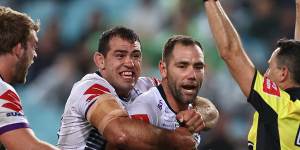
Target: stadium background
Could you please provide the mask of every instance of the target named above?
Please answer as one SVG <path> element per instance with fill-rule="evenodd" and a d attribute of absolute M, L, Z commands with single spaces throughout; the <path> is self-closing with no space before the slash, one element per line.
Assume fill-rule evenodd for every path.
<path fill-rule="evenodd" d="M 28 14 L 34 19 L 41 19 L 41 30 L 39 34 L 39 44 L 38 57 L 30 69 L 27 85 L 16 85 L 24 106 L 25 112 L 32 127 L 38 137 L 55 145 L 58 137 L 56 133 L 58 129 L 62 112 L 73 83 L 80 79 L 84 74 L 96 71 L 91 56 L 96 49 L 99 34 L 105 30 L 117 25 L 127 26 L 135 30 L 141 38 L 143 57 L 143 74 L 147 76 L 154 76 L 159 77 L 157 66 L 163 45 L 169 36 L 176 34 L 184 34 L 192 36 L 201 42 L 204 48 L 207 66 L 205 80 L 199 95 L 207 97 L 212 100 L 219 110 L 220 114 L 220 119 L 216 128 L 208 132 L 203 133 L 201 146 L 201 150 L 211 149 L 216 150 L 246 150 L 247 136 L 252 120 L 253 109 L 247 103 L 238 86 L 232 79 L 226 67 L 217 54 L 202 5 L 202 0 L 1 0 L 0 4 Z M 275 41 L 282 37 L 293 38 L 295 17 L 295 0 L 220 0 L 241 36 L 248 54 L 261 72 L 265 71 L 268 58 L 275 47 Z"/>

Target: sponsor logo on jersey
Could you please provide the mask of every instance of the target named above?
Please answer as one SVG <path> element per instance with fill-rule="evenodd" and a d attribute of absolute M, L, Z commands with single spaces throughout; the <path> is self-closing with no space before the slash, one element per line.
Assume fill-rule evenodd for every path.
<path fill-rule="evenodd" d="M 24 116 L 22 113 L 18 112 L 10 112 L 6 114 L 7 117 L 16 116 Z"/>
<path fill-rule="evenodd" d="M 149 119 L 147 114 L 134 114 L 136 115 L 131 115 L 131 117 L 132 119 L 141 120 L 147 123 L 150 123 Z"/>
<path fill-rule="evenodd" d="M 17 112 L 20 112 L 22 110 L 22 106 L 21 106 L 19 97 L 14 92 L 10 90 L 8 90 L 5 92 L 1 95 L 0 94 L 0 99 L 2 99 L 8 101 L 1 106 L 2 107 L 7 108 L 13 110 Z"/>
<path fill-rule="evenodd" d="M 265 77 L 264 80 L 263 87 L 263 91 L 266 93 L 277 96 L 280 96 L 280 90 L 278 86 L 277 86 L 275 82 L 271 81 L 269 78 Z"/>
<path fill-rule="evenodd" d="M 98 96 L 106 93 L 110 93 L 109 89 L 103 86 L 98 84 L 95 84 L 93 85 L 85 91 L 84 95 L 86 95 L 90 94 L 90 95 L 87 99 L 87 101 L 90 101 L 94 98 Z"/>

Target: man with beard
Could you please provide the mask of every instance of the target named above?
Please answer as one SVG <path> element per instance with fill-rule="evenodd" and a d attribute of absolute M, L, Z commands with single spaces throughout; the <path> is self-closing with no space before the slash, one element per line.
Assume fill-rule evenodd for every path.
<path fill-rule="evenodd" d="M 174 130 L 182 125 L 180 119 L 175 116 L 181 111 L 187 110 L 194 106 L 198 105 L 199 99 L 196 101 L 197 94 L 201 86 L 204 75 L 204 69 L 205 65 L 204 60 L 204 56 L 201 44 L 188 36 L 179 35 L 175 35 L 168 40 L 164 47 L 162 58 L 159 65 L 159 68 L 162 79 L 161 84 L 155 87 L 153 87 L 148 91 L 137 97 L 135 101 L 127 108 L 129 115 L 133 118 L 142 120 L 153 125 L 167 129 Z M 189 126 L 189 132 L 194 133 L 194 137 L 199 145 L 200 141 L 199 128 L 205 127 L 205 123 L 199 120 L 193 125 Z M 202 98 L 199 102 L 208 101 Z M 189 125 L 189 122 L 185 123 Z"/>
<path fill-rule="evenodd" d="M 38 22 L 34 22 L 28 15 L 18 12 L 6 7 L 0 6 L 0 34 L 1 32 L 0 41 L 0 95 L 0 141 L 6 149 L 19 150 L 30 149 L 34 150 L 49 149 L 56 149 L 56 148 L 36 138 L 33 132 L 29 127 L 27 119 L 25 118 L 19 97 L 15 90 L 10 84 L 21 83 L 25 83 L 28 69 L 33 62 L 33 59 L 37 56 L 36 52 L 38 39 L 37 34 L 39 27 Z"/>
<path fill-rule="evenodd" d="M 210 27 L 212 31 L 220 56 L 226 63 L 233 77 L 237 82 L 245 96 L 249 99 L 246 100 L 254 107 L 256 111 L 253 118 L 253 123 L 248 136 L 248 146 L 250 150 L 281 150 L 300 150 L 300 74 L 300 41 L 296 41 L 300 39 L 299 16 L 299 12 L 300 0 L 296 0 L 296 8 L 297 6 L 295 36 L 296 40 L 292 39 L 282 39 L 277 42 L 276 48 L 268 61 L 269 67 L 263 76 L 258 70 L 257 71 L 245 51 L 238 34 L 221 5 L 220 0 L 204 0 L 204 5 L 208 18 Z"/>
<path fill-rule="evenodd" d="M 125 109 L 139 95 L 158 83 L 154 80 L 140 76 L 141 70 L 141 47 L 138 35 L 130 29 L 122 27 L 115 27 L 103 33 L 100 38 L 98 51 L 94 55 L 94 61 L 98 69 L 96 73 L 86 75 L 79 82 L 75 83 L 65 107 L 65 110 L 62 117 L 58 143 L 59 148 L 64 149 L 74 149 L 78 150 L 89 149 L 135 149 L 139 150 L 156 149 L 176 149 L 181 150 L 194 148 L 195 142 L 188 130 L 185 128 L 179 128 L 174 131 L 171 131 L 155 127 L 138 120 L 130 119 Z M 186 125 L 200 126 L 203 121 L 215 123 L 218 117 L 217 110 L 213 107 L 207 107 L 208 119 L 202 121 L 199 114 L 193 110 L 183 112 L 181 116 L 183 122 L 190 122 Z"/>

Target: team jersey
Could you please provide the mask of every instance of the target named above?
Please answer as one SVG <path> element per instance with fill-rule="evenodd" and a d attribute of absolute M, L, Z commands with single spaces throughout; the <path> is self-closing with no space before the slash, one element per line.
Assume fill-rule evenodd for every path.
<path fill-rule="evenodd" d="M 59 139 L 58 140 L 58 147 L 65 150 L 72 149 L 72 150 L 95 149 L 100 150 L 105 149 L 106 141 L 102 135 L 98 132 L 96 128 L 91 125 L 88 121 L 86 117 L 87 113 L 89 109 L 96 101 L 98 96 L 103 95 L 101 94 L 109 93 L 116 97 L 120 106 L 125 107 L 133 101 L 135 97 L 146 91 L 151 87 L 156 85 L 155 80 L 148 78 L 143 77 L 139 78 L 135 86 L 131 92 L 129 98 L 119 98 L 114 88 L 103 78 L 101 76 L 99 72 L 97 72 L 92 74 L 88 74 L 81 79 L 81 80 L 74 84 L 69 97 L 65 106 L 65 109 L 61 119 L 61 126 L 58 132 Z"/>
<path fill-rule="evenodd" d="M 14 88 L 12 86 L 5 82 L 0 78 L 0 135 L 6 133 L 6 132 L 22 128 L 29 128 L 29 125 L 27 120 L 24 115 L 23 109 L 18 95 Z"/>
<path fill-rule="evenodd" d="M 276 84 L 269 79 L 263 76 L 257 71 L 253 80 L 251 92 L 248 98 L 248 102 L 256 109 L 253 120 L 253 123 L 248 136 L 248 143 L 249 149 L 260 150 L 295 150 L 300 149 L 300 132 L 299 134 L 300 126 L 300 88 L 295 88 L 287 89 L 284 91 L 279 88 Z"/>
<path fill-rule="evenodd" d="M 136 98 L 133 103 L 127 106 L 126 108 L 131 118 L 136 119 L 143 120 L 143 121 L 159 127 L 171 130 L 175 130 L 176 128 L 180 126 L 180 125 L 176 118 L 176 113 L 169 104 L 167 100 L 163 89 L 161 85 L 160 85 L 156 87 L 152 87 L 149 91 L 145 92 Z M 193 134 L 194 138 L 196 140 L 197 146 L 200 142 L 200 134 Z"/>

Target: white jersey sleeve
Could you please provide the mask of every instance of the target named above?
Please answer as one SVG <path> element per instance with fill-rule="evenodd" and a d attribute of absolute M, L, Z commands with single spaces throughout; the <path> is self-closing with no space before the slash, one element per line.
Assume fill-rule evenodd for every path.
<path fill-rule="evenodd" d="M 71 93 L 72 96 L 72 94 L 78 99 L 76 108 L 79 114 L 80 115 L 85 117 L 86 118 L 87 113 L 89 109 L 96 101 L 98 97 L 99 96 L 105 94 L 111 94 L 113 89 L 109 86 L 104 82 L 98 81 L 98 83 L 96 83 L 93 81 L 88 81 L 80 83 L 82 85 L 78 85 L 78 88 L 74 89 L 74 93 Z"/>
<path fill-rule="evenodd" d="M 79 82 L 75 83 L 73 87 L 70 95 L 67 101 L 64 112 L 62 116 L 60 129 L 58 133 L 59 138 L 57 146 L 62 149 L 74 149 L 78 150 L 85 149 L 101 149 L 105 147 L 106 142 L 102 135 L 89 123 L 86 117 L 88 111 L 91 106 L 99 99 L 96 98 L 103 94 L 111 94 L 117 97 L 116 93 L 113 87 L 104 79 L 95 73 L 93 74 L 89 74 L 84 77 Z M 122 108 L 123 107 L 120 102 L 118 102 Z"/>
<path fill-rule="evenodd" d="M 29 126 L 27 119 L 24 116 L 23 108 L 22 107 L 19 96 L 18 95 L 14 88 L 10 85 L 6 83 L 2 80 L 0 78 L 0 135 L 6 132 L 21 128 L 28 128 Z"/>

